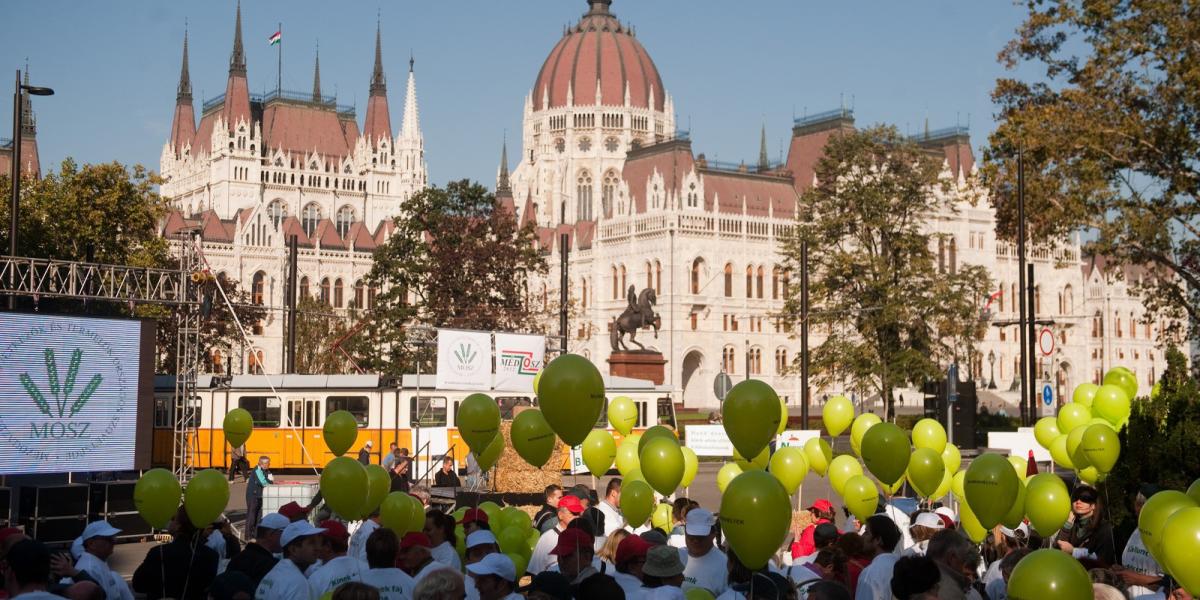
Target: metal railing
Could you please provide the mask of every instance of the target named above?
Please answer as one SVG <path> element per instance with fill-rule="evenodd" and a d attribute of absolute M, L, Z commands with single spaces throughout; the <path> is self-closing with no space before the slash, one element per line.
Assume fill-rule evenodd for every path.
<path fill-rule="evenodd" d="M 37 297 L 65 297 L 140 303 L 185 304 L 190 302 L 185 295 L 185 271 L 177 270 L 21 257 L 0 256 L 0 295 L 13 295 Z"/>
<path fill-rule="evenodd" d="M 274 100 L 285 100 L 299 102 L 331 108 L 340 114 L 349 116 L 355 114 L 356 108 L 351 105 L 337 104 L 335 96 L 323 96 L 318 100 L 313 98 L 312 93 L 277 89 L 261 94 L 249 94 L 250 102 L 264 103 Z M 223 93 L 205 100 L 202 104 L 202 112 L 207 112 L 223 104 L 225 100 L 225 94 Z"/>
<path fill-rule="evenodd" d="M 925 131 L 908 136 L 909 140 L 918 141 L 938 140 L 961 136 L 969 136 L 969 128 L 965 126 L 958 125 L 954 126 L 946 127 Z"/>
<path fill-rule="evenodd" d="M 839 118 L 853 118 L 854 111 L 845 107 L 841 108 L 830 110 L 794 118 L 794 125 L 797 126 L 809 125 Z"/>

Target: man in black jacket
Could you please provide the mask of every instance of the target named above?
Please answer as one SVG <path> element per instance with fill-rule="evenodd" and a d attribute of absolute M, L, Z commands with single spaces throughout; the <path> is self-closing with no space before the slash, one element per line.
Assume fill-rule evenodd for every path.
<path fill-rule="evenodd" d="M 247 540 L 255 534 L 261 515 L 263 488 L 274 483 L 272 474 L 270 472 L 270 458 L 262 455 L 257 466 L 251 472 L 247 482 L 246 493 L 246 499 L 247 509 L 244 532 L 244 536 Z"/>
<path fill-rule="evenodd" d="M 171 598 L 187 600 L 202 600 L 206 597 L 211 583 L 217 572 L 219 558 L 217 552 L 198 539 L 200 532 L 193 526 L 182 506 L 167 527 L 173 538 L 171 542 L 151 548 L 140 566 L 134 572 L 132 584 L 133 590 L 151 600 L 162 598 Z"/>
<path fill-rule="evenodd" d="M 235 571 L 243 573 L 251 579 L 256 587 L 261 581 L 275 566 L 281 556 L 282 550 L 280 539 L 282 532 L 291 522 L 286 516 L 278 513 L 270 513 L 263 518 L 257 529 L 256 541 L 247 543 L 244 549 L 227 564 L 226 571 Z"/>
<path fill-rule="evenodd" d="M 358 461 L 365 466 L 371 464 L 371 454 L 373 446 L 372 440 L 367 440 L 364 445 L 360 450 L 358 454 Z"/>
<path fill-rule="evenodd" d="M 561 486 L 552 483 L 545 488 L 545 498 L 543 506 L 535 515 L 533 519 L 534 526 L 539 532 L 543 533 L 557 525 L 557 508 L 559 499 L 562 497 L 563 493 Z"/>

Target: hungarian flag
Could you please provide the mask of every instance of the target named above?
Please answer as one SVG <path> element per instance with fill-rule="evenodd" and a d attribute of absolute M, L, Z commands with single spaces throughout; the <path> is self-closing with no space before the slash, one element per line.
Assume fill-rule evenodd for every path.
<path fill-rule="evenodd" d="M 268 39 L 269 45 L 273 46 L 281 43 L 281 31 L 277 31 L 271 35 Z"/>

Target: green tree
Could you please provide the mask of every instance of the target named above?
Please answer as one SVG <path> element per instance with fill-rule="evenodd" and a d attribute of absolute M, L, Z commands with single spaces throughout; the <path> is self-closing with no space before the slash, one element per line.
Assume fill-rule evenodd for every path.
<path fill-rule="evenodd" d="M 266 307 L 254 303 L 251 294 L 242 288 L 238 281 L 225 277 L 206 279 L 200 283 L 201 307 L 201 325 L 199 339 L 199 354 L 203 371 L 222 373 L 235 362 L 230 358 L 239 356 L 245 347 L 243 338 L 237 326 L 238 320 L 249 335 L 253 334 L 255 327 L 267 317 Z M 174 373 L 176 365 L 178 324 L 173 306 L 146 304 L 135 307 L 133 316 L 157 319 L 158 371 L 165 373 Z M 224 297 L 217 288 L 218 283 L 224 291 Z M 218 355 L 222 357 L 220 362 L 216 359 Z"/>
<path fill-rule="evenodd" d="M 533 225 L 519 226 L 512 211 L 501 210 L 493 195 L 480 185 L 466 180 L 449 183 L 446 188 L 432 187 L 418 193 L 403 203 L 391 237 L 374 252 L 374 264 L 367 278 L 368 284 L 380 290 L 361 332 L 347 345 L 363 358 L 358 363 L 368 370 L 399 375 L 412 369 L 414 360 L 421 360 L 427 369 L 432 352 L 425 350 L 416 355 L 405 343 L 408 325 L 417 324 L 468 329 L 521 331 L 532 330 L 534 317 L 527 283 L 532 275 L 546 272 L 545 259 L 536 249 Z"/>
<path fill-rule="evenodd" d="M 1031 239 L 1053 240 L 1082 229 L 1095 237 L 1089 249 L 1127 263 L 1152 265 L 1159 276 L 1143 280 L 1141 293 L 1148 307 L 1162 316 L 1200 318 L 1200 186 L 1200 54 L 1200 5 L 1176 0 L 1030 0 L 1028 17 L 998 57 L 1005 66 L 1031 74 L 1026 78 L 1001 78 L 992 93 L 1001 118 L 985 152 L 984 176 L 992 189 L 1001 233 L 1012 237 L 1016 229 L 1017 149 L 1024 148 L 1027 213 Z"/>
<path fill-rule="evenodd" d="M 348 331 L 348 324 L 356 320 L 353 314 L 338 314 L 333 308 L 313 297 L 301 297 L 297 304 L 296 333 L 296 373 L 305 374 L 330 374 L 345 373 L 351 368 L 345 354 L 333 345 Z"/>
<path fill-rule="evenodd" d="M 968 361 L 975 355 L 974 346 L 984 331 L 977 312 L 990 284 L 986 270 L 980 266 L 949 265 L 940 273 L 930 246 L 937 237 L 926 230 L 934 215 L 954 210 L 955 191 L 938 178 L 942 162 L 899 134 L 894 128 L 881 126 L 831 137 L 815 170 L 817 184 L 802 196 L 794 236 L 784 246 L 785 259 L 793 273 L 800 271 L 801 243 L 808 242 L 811 277 L 810 327 L 826 336 L 811 354 L 816 386 L 831 386 L 848 379 L 852 389 L 881 396 L 890 408 L 895 388 L 937 376 L 943 366 L 954 360 Z M 801 317 L 798 290 L 793 285 L 781 316 L 795 324 Z"/>

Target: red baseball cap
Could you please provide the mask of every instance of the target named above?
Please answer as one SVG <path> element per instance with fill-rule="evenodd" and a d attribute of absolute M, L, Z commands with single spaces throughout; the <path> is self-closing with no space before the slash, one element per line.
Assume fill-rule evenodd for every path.
<path fill-rule="evenodd" d="M 557 544 L 551 552 L 552 555 L 565 555 L 582 548 L 586 548 L 590 550 L 594 548 L 594 537 L 581 529 L 567 529 L 559 534 Z"/>
<path fill-rule="evenodd" d="M 21 529 L 14 527 L 7 527 L 0 530 L 0 543 L 2 543 L 12 536 L 17 535 L 24 535 L 24 533 Z"/>
<path fill-rule="evenodd" d="M 414 547 L 432 548 L 431 540 L 424 533 L 418 532 L 410 532 L 403 536 L 400 545 L 400 549 L 402 550 Z"/>
<path fill-rule="evenodd" d="M 350 536 L 344 524 L 339 521 L 330 519 L 319 524 L 320 528 L 324 529 L 323 536 L 333 539 L 340 540 L 344 542 L 348 541 Z"/>
<path fill-rule="evenodd" d="M 653 545 L 638 535 L 629 535 L 620 542 L 616 551 L 614 564 L 619 566 L 634 558 L 643 558 L 647 556 L 648 551 Z"/>
<path fill-rule="evenodd" d="M 464 525 L 468 523 L 476 522 L 489 523 L 489 518 L 487 513 L 480 509 L 476 508 L 471 508 L 466 511 L 458 524 Z"/>
<path fill-rule="evenodd" d="M 833 504 L 829 500 L 825 499 L 817 499 L 809 509 L 815 509 L 824 512 L 832 512 L 834 508 Z"/>
<path fill-rule="evenodd" d="M 291 521 L 295 521 L 306 517 L 311 510 L 303 507 L 301 507 L 297 502 L 293 501 L 280 507 L 277 512 L 285 516 Z"/>
<path fill-rule="evenodd" d="M 567 509 L 573 514 L 578 515 L 584 512 L 584 508 L 580 500 L 573 496 L 565 495 L 559 500 L 558 509 Z"/>

